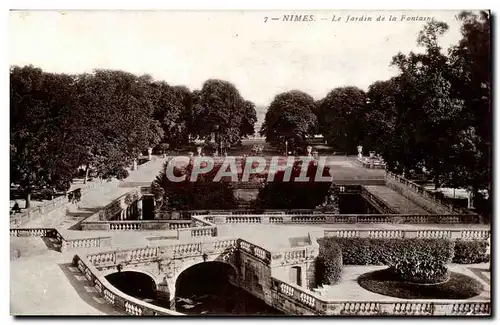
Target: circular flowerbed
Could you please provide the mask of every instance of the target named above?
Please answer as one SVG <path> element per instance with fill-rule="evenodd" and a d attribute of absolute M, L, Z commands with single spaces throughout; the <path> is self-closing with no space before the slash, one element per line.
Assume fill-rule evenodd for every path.
<path fill-rule="evenodd" d="M 449 279 L 445 282 L 434 284 L 419 284 L 402 281 L 391 269 L 385 269 L 363 274 L 357 279 L 360 286 L 369 291 L 387 296 L 406 299 L 467 299 L 478 295 L 482 292 L 483 288 L 482 284 L 478 281 L 464 274 L 453 272 L 449 272 Z"/>

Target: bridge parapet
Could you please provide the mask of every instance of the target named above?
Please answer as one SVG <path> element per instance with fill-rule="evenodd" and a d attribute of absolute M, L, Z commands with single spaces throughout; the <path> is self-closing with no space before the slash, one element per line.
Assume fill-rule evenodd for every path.
<path fill-rule="evenodd" d="M 160 315 L 167 316 L 179 316 L 183 314 L 145 302 L 124 293 L 117 289 L 107 281 L 105 277 L 100 275 L 100 273 L 96 268 L 93 263 L 89 261 L 86 257 L 77 255 L 73 261 L 82 273 L 90 283 L 91 287 L 95 288 L 97 294 L 104 298 L 107 303 L 124 312 L 127 314 L 135 316 L 155 316 Z"/>

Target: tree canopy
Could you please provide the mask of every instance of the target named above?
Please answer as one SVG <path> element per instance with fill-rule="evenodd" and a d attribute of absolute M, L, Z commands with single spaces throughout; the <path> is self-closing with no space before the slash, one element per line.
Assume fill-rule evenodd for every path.
<path fill-rule="evenodd" d="M 289 92 L 283 93 L 276 96 L 270 105 L 266 113 L 264 122 L 259 133 L 266 137 L 266 141 L 278 147 L 283 147 L 287 140 L 289 144 L 288 147 L 292 149 L 296 147 L 304 144 L 308 136 L 314 135 L 317 129 L 318 125 L 317 117 L 314 113 L 315 107 L 315 100 L 309 95 L 300 91 L 295 90 Z"/>
<path fill-rule="evenodd" d="M 140 76 L 117 70 L 102 70 L 76 75 L 48 73 L 32 66 L 19 67 L 15 66 L 10 69 L 10 123 L 11 183 L 18 184 L 26 195 L 28 207 L 31 192 L 45 188 L 56 189 L 63 191 L 68 189 L 80 166 L 86 166 L 87 171 L 91 169 L 98 178 L 125 178 L 128 174 L 126 168 L 145 151 L 161 143 L 163 148 L 175 148 L 189 143 L 189 139 L 215 140 L 222 145 L 229 146 L 254 133 L 256 118 L 255 105 L 241 97 L 236 87 L 228 82 L 219 80 L 208 80 L 200 91 L 191 91 L 183 86 L 173 86 L 161 81 L 155 81 L 149 75 Z"/>

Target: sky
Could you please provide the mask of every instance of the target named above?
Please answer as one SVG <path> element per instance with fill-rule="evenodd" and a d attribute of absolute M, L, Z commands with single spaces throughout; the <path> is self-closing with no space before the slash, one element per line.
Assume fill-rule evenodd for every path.
<path fill-rule="evenodd" d="M 266 107 L 278 93 L 296 89 L 304 91 L 320 100 L 333 88 L 344 86 L 356 86 L 365 90 L 375 81 L 388 79 L 398 72 L 390 65 L 391 57 L 399 52 L 421 51 L 416 44 L 416 37 L 426 22 L 405 19 L 409 17 L 431 18 L 448 23 L 450 29 L 441 42 L 444 49 L 460 40 L 460 21 L 455 19 L 456 11 L 256 11 L 11 11 L 9 19 L 9 57 L 11 65 L 33 65 L 50 72 L 78 73 L 90 72 L 94 69 L 118 69 L 140 75 L 147 74 L 158 80 L 164 80 L 172 85 L 185 85 L 192 90 L 201 88 L 204 81 L 210 78 L 223 79 L 234 83 L 244 98 L 252 101 L 258 106 Z M 285 15 L 299 15 L 315 21 L 283 21 Z M 358 21 L 348 20 L 348 16 L 359 17 Z M 385 17 L 385 21 L 376 21 L 379 16 Z M 397 21 L 388 21 L 392 15 Z M 260 123 L 263 117 L 261 112 L 259 116 Z"/>

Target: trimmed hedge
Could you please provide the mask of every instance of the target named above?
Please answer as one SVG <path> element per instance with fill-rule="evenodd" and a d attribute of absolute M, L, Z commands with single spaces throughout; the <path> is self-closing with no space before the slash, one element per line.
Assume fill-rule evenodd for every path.
<path fill-rule="evenodd" d="M 334 241 L 319 239 L 320 245 L 319 254 L 315 262 L 315 277 L 317 285 L 332 285 L 337 283 L 340 281 L 342 270 L 343 265 L 342 258 L 342 252 L 340 246 Z"/>
<path fill-rule="evenodd" d="M 455 243 L 455 252 L 453 260 L 453 263 L 462 264 L 468 264 L 490 262 L 490 255 L 486 253 L 489 245 L 488 241 L 484 240 L 479 240 L 467 241 L 457 240 Z"/>
<path fill-rule="evenodd" d="M 449 264 L 452 260 L 454 252 L 454 243 L 446 239 L 424 239 L 420 238 L 400 239 L 381 239 L 359 238 L 335 238 L 333 237 L 320 240 L 320 252 L 322 245 L 324 250 L 331 249 L 333 243 L 338 243 L 341 249 L 343 262 L 347 265 L 367 265 L 371 264 L 380 265 L 388 265 L 402 280 L 417 283 L 433 283 L 440 282 L 446 279 L 448 275 L 446 264 Z"/>

